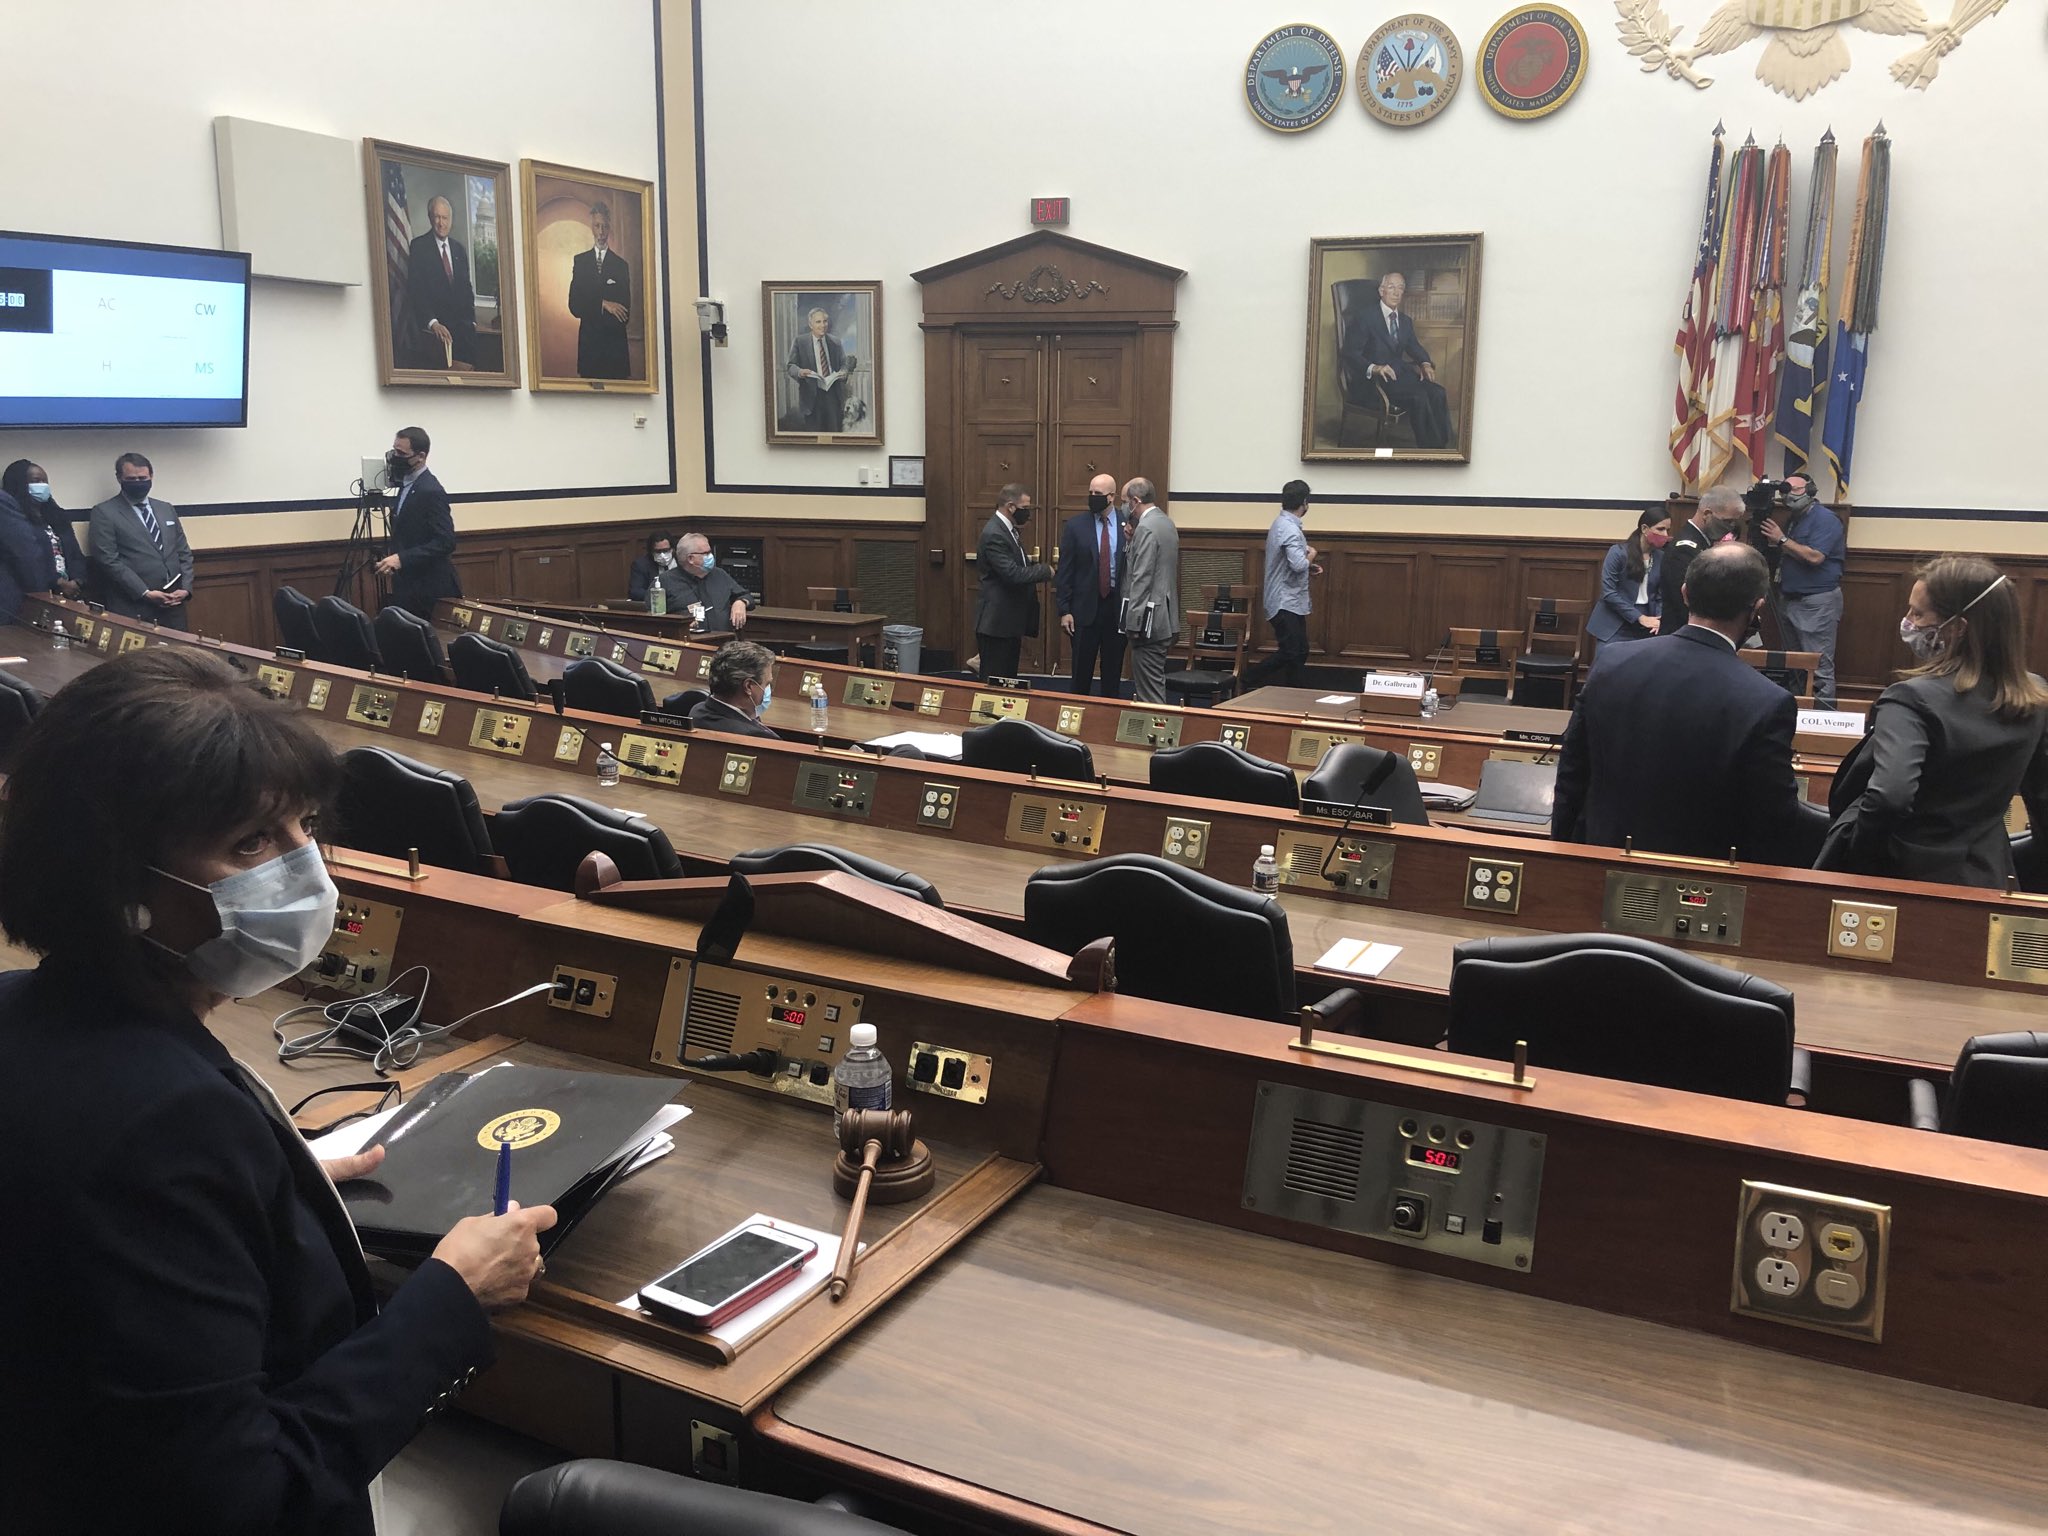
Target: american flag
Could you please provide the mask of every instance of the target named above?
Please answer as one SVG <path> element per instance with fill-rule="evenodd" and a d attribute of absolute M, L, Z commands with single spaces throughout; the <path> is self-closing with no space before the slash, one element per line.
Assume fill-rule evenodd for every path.
<path fill-rule="evenodd" d="M 1669 440 L 1671 456 L 1685 489 L 1699 486 L 1700 455 L 1714 381 L 1714 365 L 1716 274 L 1721 234 L 1721 191 L 1724 148 L 1719 127 L 1712 145 L 1705 201 L 1691 285 L 1675 342 L 1679 363 L 1673 426 Z"/>
<path fill-rule="evenodd" d="M 383 168 L 384 214 L 388 270 L 392 291 L 392 312 L 395 320 L 400 308 L 399 295 L 406 283 L 409 265 L 410 227 L 406 189 L 402 167 L 396 161 L 386 161 Z"/>

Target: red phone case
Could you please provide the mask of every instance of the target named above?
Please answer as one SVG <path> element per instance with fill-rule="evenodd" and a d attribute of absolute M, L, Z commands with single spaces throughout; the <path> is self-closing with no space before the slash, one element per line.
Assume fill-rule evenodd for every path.
<path fill-rule="evenodd" d="M 744 1290 L 729 1298 L 709 1313 L 699 1316 L 661 1307 L 643 1297 L 643 1304 L 657 1311 L 661 1316 L 690 1328 L 708 1330 L 739 1314 L 775 1290 L 792 1281 L 819 1252 L 817 1244 L 784 1232 L 783 1236 L 808 1243 L 806 1250 Z"/>

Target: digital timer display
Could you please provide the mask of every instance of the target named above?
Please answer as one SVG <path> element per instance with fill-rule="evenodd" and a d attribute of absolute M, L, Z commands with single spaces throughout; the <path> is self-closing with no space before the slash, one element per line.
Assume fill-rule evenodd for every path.
<path fill-rule="evenodd" d="M 364 932 L 364 925 L 360 920 L 348 919 L 343 922 L 343 929 L 347 934 L 359 936 Z"/>
<path fill-rule="evenodd" d="M 808 1021 L 808 1013 L 807 1009 L 787 1007 L 772 1007 L 768 1010 L 770 1022 L 796 1026 L 802 1026 Z"/>
<path fill-rule="evenodd" d="M 1441 1171 L 1456 1172 L 1460 1170 L 1462 1159 L 1461 1153 L 1437 1147 L 1411 1143 L 1407 1149 L 1407 1158 L 1411 1163 Z"/>

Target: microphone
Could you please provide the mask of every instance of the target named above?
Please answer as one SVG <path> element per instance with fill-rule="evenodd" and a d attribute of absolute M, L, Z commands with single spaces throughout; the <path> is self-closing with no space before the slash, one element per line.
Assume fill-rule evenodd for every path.
<path fill-rule="evenodd" d="M 740 941 L 754 917 L 755 903 L 750 883 L 737 873 L 732 876 L 724 897 L 701 929 L 697 950 L 699 961 L 725 965 L 733 959 Z"/>
<path fill-rule="evenodd" d="M 1318 876 L 1327 882 L 1330 878 L 1330 865 L 1343 841 L 1369 796 L 1378 790 L 1394 772 L 1399 760 L 1392 751 L 1384 751 L 1380 762 L 1365 779 L 1324 859 Z M 1349 877 L 1339 876 L 1337 882 L 1341 889 L 1347 882 Z"/>

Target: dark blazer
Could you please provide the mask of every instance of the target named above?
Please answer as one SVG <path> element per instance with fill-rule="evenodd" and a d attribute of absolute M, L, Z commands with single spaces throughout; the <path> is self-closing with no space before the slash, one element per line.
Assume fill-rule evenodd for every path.
<path fill-rule="evenodd" d="M 1691 561 L 1710 544 L 1709 535 L 1688 520 L 1674 528 L 1670 542 L 1662 552 L 1659 577 L 1660 627 L 1661 633 L 1672 634 L 1687 624 L 1690 614 L 1681 591 Z"/>
<path fill-rule="evenodd" d="M 59 577 L 55 557 L 49 546 L 49 539 L 40 531 L 45 527 L 54 532 L 62 549 L 65 566 L 64 578 L 75 582 L 83 589 L 90 589 L 90 567 L 79 541 L 69 514 L 60 510 L 51 515 L 51 520 L 44 524 L 30 508 L 30 521 L 37 526 L 41 558 L 40 579 L 46 583 L 40 590 L 54 590 Z"/>
<path fill-rule="evenodd" d="M 734 576 L 722 566 L 713 566 L 700 581 L 680 563 L 659 575 L 660 582 L 667 595 L 666 606 L 669 614 L 674 615 L 694 604 L 702 604 L 705 609 L 703 629 L 707 631 L 729 631 L 733 629 L 730 613 L 732 603 L 737 599 L 747 599 L 749 595 Z"/>
<path fill-rule="evenodd" d="M 1616 848 L 1630 837 L 1640 849 L 1722 859 L 1733 846 L 1746 861 L 1808 864 L 1815 840 L 1803 819 L 1791 766 L 1796 699 L 1742 661 L 1722 636 L 1691 626 L 1675 633 L 1605 650 L 1587 678 L 1562 744 L 1553 808 L 1553 837 Z"/>
<path fill-rule="evenodd" d="M 1097 517 L 1086 510 L 1068 518 L 1062 526 L 1054 586 L 1057 612 L 1062 616 L 1072 615 L 1078 627 L 1092 627 L 1104 616 L 1113 624 L 1120 617 L 1124 568 L 1127 563 L 1130 534 L 1119 522 L 1113 535 L 1115 566 L 1107 599 L 1099 594 L 1100 536 Z"/>
<path fill-rule="evenodd" d="M 977 552 L 979 583 L 974 620 L 974 633 L 997 638 L 1036 636 L 1039 631 L 1039 603 L 1032 588 L 1051 579 L 1050 567 L 1029 561 L 1021 545 L 1021 534 L 1014 535 L 1005 525 L 1000 514 L 992 514 L 980 535 Z"/>
<path fill-rule="evenodd" d="M 489 1321 L 459 1274 L 430 1259 L 379 1308 L 342 1202 L 297 1133 L 264 1107 L 219 1042 L 183 1008 L 154 1013 L 45 967 L 0 976 L 0 1053 L 36 1087 L 10 1105 L 10 1262 L 0 1266 L 0 1435 L 9 1467 L 0 1484 L 0 1529 L 48 1536 L 117 1530 L 370 1536 L 368 1485 L 453 1385 L 491 1358 Z"/>
<path fill-rule="evenodd" d="M 1948 677 L 1915 677 L 1889 685 L 1872 707 L 1869 733 L 1837 770 L 1829 806 L 1835 819 L 1816 863 L 1818 868 L 2000 889 L 2014 867 L 2004 816 L 2014 794 L 2022 795 L 2036 829 L 2048 828 L 2048 710 L 2012 721 L 1993 714 L 1987 688 L 1959 694 Z"/>
<path fill-rule="evenodd" d="M 1434 363 L 1429 353 L 1420 343 L 1411 320 L 1404 312 L 1397 312 L 1395 334 L 1391 336 L 1383 323 L 1379 301 L 1375 299 L 1347 327 L 1346 339 L 1352 355 L 1366 367 L 1392 366 L 1399 380 L 1421 379 L 1420 365 Z"/>
<path fill-rule="evenodd" d="M 31 521 L 10 495 L 0 491 L 0 623 L 11 623 L 19 615 L 25 593 L 47 591 L 54 585 L 54 564 L 41 526 Z"/>
<path fill-rule="evenodd" d="M 429 232 L 414 239 L 409 250 L 403 318 L 404 355 L 398 359 L 398 366 L 428 369 L 444 369 L 447 360 L 439 340 L 425 329 L 430 321 L 439 320 L 449 331 L 454 362 L 476 365 L 477 361 L 474 293 L 466 251 L 460 241 L 448 240 L 453 276 L 444 274 L 435 237 Z"/>
<path fill-rule="evenodd" d="M 644 601 L 660 573 L 653 560 L 643 553 L 634 557 L 630 567 L 627 591 L 630 598 L 637 601 Z"/>
<path fill-rule="evenodd" d="M 603 312 L 602 303 L 615 302 L 627 308 L 629 318 L 633 311 L 630 269 L 626 259 L 608 248 L 600 271 L 594 249 L 587 249 L 574 256 L 567 307 L 581 322 L 578 344 L 577 375 L 593 379 L 626 379 L 632 376 L 627 324 Z"/>
<path fill-rule="evenodd" d="M 392 551 L 400 556 L 400 568 L 393 577 L 390 603 L 431 621 L 437 599 L 461 597 L 462 590 L 451 558 L 457 546 L 449 499 L 442 485 L 430 470 L 423 469 L 403 495 L 391 522 Z"/>
<path fill-rule="evenodd" d="M 777 740 L 781 739 L 776 732 L 741 710 L 714 697 L 708 697 L 693 707 L 690 713 L 691 724 L 697 729 Z"/>
<path fill-rule="evenodd" d="M 174 506 L 154 495 L 147 499 L 163 540 L 162 551 L 152 542 L 134 504 L 119 494 L 93 507 L 90 519 L 92 558 L 102 601 L 109 609 L 134 618 L 157 620 L 165 611 L 142 596 L 148 590 L 165 591 L 173 576 L 183 575 L 185 592 L 192 591 L 193 557 Z"/>
<path fill-rule="evenodd" d="M 1647 570 L 1649 577 L 1649 600 L 1647 606 L 1639 607 L 1634 599 L 1640 582 L 1627 577 L 1627 544 L 1617 543 L 1609 548 L 1603 560 L 1600 597 L 1588 616 L 1586 628 L 1589 635 L 1602 642 L 1643 638 L 1650 633 L 1639 621 L 1644 614 L 1657 615 L 1661 608 L 1660 578 L 1664 550 L 1647 550 Z"/>

